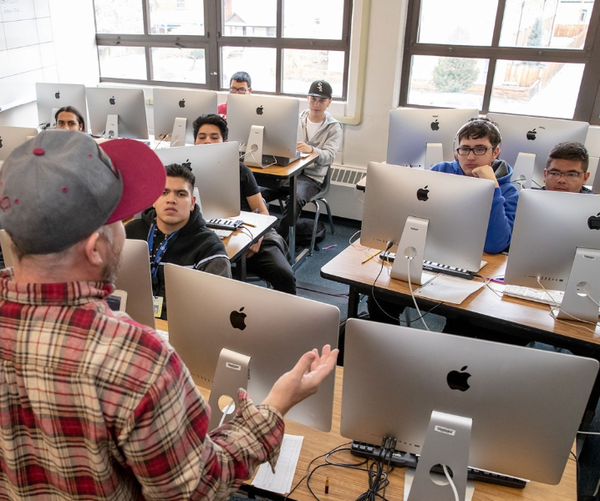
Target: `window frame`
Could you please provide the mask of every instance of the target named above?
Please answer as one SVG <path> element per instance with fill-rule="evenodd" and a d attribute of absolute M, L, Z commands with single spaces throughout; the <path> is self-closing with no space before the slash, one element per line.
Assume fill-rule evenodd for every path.
<path fill-rule="evenodd" d="M 284 49 L 329 50 L 344 52 L 344 62 L 342 95 L 334 100 L 347 100 L 349 77 L 350 51 L 353 0 L 344 0 L 342 33 L 341 40 L 321 39 L 287 38 L 282 37 L 283 25 L 283 0 L 276 0 L 277 8 L 277 24 L 275 37 L 250 37 L 222 36 L 221 30 L 223 13 L 222 1 L 204 0 L 204 19 L 205 35 L 176 35 L 150 34 L 149 0 L 139 0 L 142 7 L 144 34 L 117 34 L 96 33 L 96 47 L 119 45 L 125 47 L 143 47 L 145 51 L 146 65 L 146 80 L 104 77 L 100 74 L 100 82 L 169 87 L 184 87 L 221 91 L 227 90 L 229 86 L 221 86 L 222 67 L 220 57 L 222 47 L 232 46 L 237 47 L 261 47 L 276 49 L 276 73 L 275 92 L 260 91 L 266 94 L 278 94 L 294 97 L 303 97 L 303 94 L 283 93 L 283 53 Z M 152 80 L 153 72 L 151 50 L 155 48 L 168 48 L 205 49 L 206 84 Z"/>
<path fill-rule="evenodd" d="M 499 45 L 502 23 L 507 0 L 498 0 L 494 30 L 490 46 L 473 46 L 418 43 L 419 17 L 422 0 L 409 0 L 401 76 L 399 106 L 422 107 L 426 106 L 408 103 L 408 94 L 410 82 L 411 57 L 421 55 L 485 59 L 489 61 L 481 112 L 487 114 L 489 109 L 497 60 L 511 60 L 541 62 L 583 63 L 585 66 L 572 120 L 584 121 L 594 125 L 600 125 L 600 35 L 598 31 L 600 24 L 600 6 L 594 2 L 585 43 L 582 50 L 526 47 L 503 47 Z"/>

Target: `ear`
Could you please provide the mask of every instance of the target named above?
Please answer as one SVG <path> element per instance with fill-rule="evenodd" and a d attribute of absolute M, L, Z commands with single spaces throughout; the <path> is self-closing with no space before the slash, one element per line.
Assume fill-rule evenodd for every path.
<path fill-rule="evenodd" d="M 88 261 L 93 267 L 97 267 L 102 266 L 103 262 L 103 253 L 101 249 L 98 244 L 99 243 L 100 235 L 98 232 L 94 232 L 85 242 L 84 247 L 85 254 Z"/>
<path fill-rule="evenodd" d="M 498 145 L 493 151 L 493 159 L 496 160 L 499 156 L 500 152 L 500 148 Z"/>
<path fill-rule="evenodd" d="M 585 172 L 584 175 L 584 183 L 587 182 L 588 179 L 590 175 L 590 172 Z"/>

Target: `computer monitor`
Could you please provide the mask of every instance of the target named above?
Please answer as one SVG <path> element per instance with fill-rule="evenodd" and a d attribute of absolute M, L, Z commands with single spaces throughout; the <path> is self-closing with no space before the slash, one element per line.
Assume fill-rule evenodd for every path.
<path fill-rule="evenodd" d="M 514 169 L 512 180 L 520 183 L 526 188 L 544 187 L 544 171 L 549 153 L 556 144 L 566 141 L 576 141 L 585 143 L 589 126 L 588 122 L 580 122 L 571 120 L 555 119 L 493 113 L 488 113 L 487 117 L 498 124 L 502 137 L 500 158 L 508 162 Z"/>
<path fill-rule="evenodd" d="M 212 388 L 211 399 L 220 397 L 215 389 L 218 383 L 214 378 L 220 353 L 223 348 L 251 358 L 249 369 L 242 377 L 254 402 L 259 403 L 264 399 L 277 379 L 284 373 L 292 369 L 302 354 L 315 348 L 321 349 L 325 343 L 337 348 L 339 321 L 339 311 L 337 307 L 262 287 L 166 263 L 165 268 L 166 299 L 169 309 L 169 341 L 187 366 L 197 384 L 206 388 Z M 334 383 L 335 378 L 333 374 L 323 381 L 317 393 L 293 408 L 286 417 L 323 431 L 331 429 Z M 235 395 L 239 386 L 232 389 Z M 218 414 L 213 405 L 213 414 Z"/>
<path fill-rule="evenodd" d="M 598 371 L 598 361 L 588 358 L 459 336 L 349 318 L 346 328 L 341 418 L 341 435 L 352 439 L 379 445 L 384 436 L 395 438 L 395 449 L 421 455 L 410 492 L 417 486 L 422 463 L 429 483 L 429 465 L 447 464 L 453 472 L 456 485 L 468 466 L 550 484 L 559 482 L 568 459 Z M 418 499 L 455 499 L 447 482 Z M 431 416 L 443 418 L 437 423 Z M 430 433 L 432 424 L 436 431 Z"/>
<path fill-rule="evenodd" d="M 598 303 L 600 296 L 600 196 L 596 195 L 540 190 L 522 190 L 519 199 L 505 275 L 505 283 L 530 287 L 565 291 L 558 317 L 570 320 L 582 319 L 596 324 L 598 320 Z"/>
<path fill-rule="evenodd" d="M 228 96 L 227 107 L 227 116 L 229 131 L 229 140 L 240 142 L 240 150 L 245 152 L 244 162 L 248 165 L 262 167 L 265 163 L 270 164 L 286 165 L 297 158 L 296 150 L 299 122 L 299 104 L 298 99 L 274 96 L 250 95 L 238 95 L 234 94 Z"/>
<path fill-rule="evenodd" d="M 92 135 L 109 139 L 126 137 L 136 139 L 148 139 L 148 129 L 143 89 L 95 87 L 96 88 L 87 88 L 87 97 Z"/>
<path fill-rule="evenodd" d="M 217 113 L 217 93 L 213 91 L 176 89 L 154 88 L 153 93 L 154 125 L 154 138 L 161 141 L 166 139 L 170 141 L 171 146 L 183 146 L 187 143 L 193 145 L 195 140 L 193 133 L 193 122 L 200 114 L 212 114 Z"/>
<path fill-rule="evenodd" d="M 365 193 L 360 244 L 371 247 L 396 252 L 396 261 L 393 267 L 400 266 L 399 257 L 412 253 L 410 281 L 419 284 L 423 259 L 471 271 L 478 271 L 480 267 L 494 191 L 494 183 L 488 180 L 374 162 L 369 162 L 367 169 L 367 185 Z M 400 276 L 391 275 L 395 278 L 407 279 Z"/>
<path fill-rule="evenodd" d="M 434 165 L 443 161 L 453 161 L 455 151 L 454 139 L 459 129 L 471 118 L 478 117 L 479 113 L 478 109 L 425 109 L 397 108 L 390 110 L 387 155 L 387 163 L 429 169 Z"/>
<path fill-rule="evenodd" d="M 36 85 L 36 94 L 38 118 L 40 126 L 43 129 L 56 127 L 55 115 L 57 110 L 66 106 L 73 106 L 79 111 L 86 121 L 87 127 L 87 115 L 86 92 L 85 84 L 47 83 L 38 82 Z"/>
<path fill-rule="evenodd" d="M 174 163 L 190 166 L 196 178 L 196 184 L 199 194 L 198 204 L 205 219 L 234 217 L 240 215 L 240 186 L 239 147 L 237 141 L 221 143 L 156 149 L 156 153 L 165 166 Z"/>
<path fill-rule="evenodd" d="M 126 239 L 123 247 L 121 264 L 119 269 L 115 287 L 127 292 L 126 312 L 137 322 L 155 328 L 152 283 L 148 247 L 147 242 L 142 240 Z"/>
<path fill-rule="evenodd" d="M 3 162 L 10 154 L 14 149 L 38 134 L 37 128 L 5 126 L 0 126 L 0 161 Z"/>

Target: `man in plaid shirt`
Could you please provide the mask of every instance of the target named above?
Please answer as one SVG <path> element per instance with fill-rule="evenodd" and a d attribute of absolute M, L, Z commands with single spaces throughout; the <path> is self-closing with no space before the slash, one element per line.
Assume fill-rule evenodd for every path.
<path fill-rule="evenodd" d="M 251 475 L 259 463 L 276 461 L 284 429 L 282 414 L 314 392 L 334 367 L 338 351 L 325 347 L 305 354 L 291 371 L 280 378 L 262 404 L 255 406 L 242 391 L 240 397 L 241 406 L 235 419 L 208 434 L 210 411 L 180 358 L 153 330 L 110 310 L 104 298 L 112 292 L 125 235 L 121 221 L 144 209 L 157 199 L 165 185 L 165 169 L 151 149 L 136 141 L 122 139 L 103 143 L 102 149 L 88 136 L 76 131 L 45 131 L 15 150 L 5 162 L 0 173 L 0 223 L 12 237 L 15 269 L 0 271 L 0 500 L 146 500 L 221 499 Z"/>

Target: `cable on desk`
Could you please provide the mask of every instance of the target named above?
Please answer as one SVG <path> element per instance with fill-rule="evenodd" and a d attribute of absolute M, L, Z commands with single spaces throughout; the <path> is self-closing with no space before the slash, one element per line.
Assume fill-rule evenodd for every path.
<path fill-rule="evenodd" d="M 410 266 L 412 259 L 413 258 L 407 258 L 407 272 L 409 288 L 413 302 L 418 313 L 424 326 L 425 326 L 426 330 L 430 331 L 430 330 L 422 315 L 417 303 L 416 298 L 413 291 L 410 273 Z"/>

